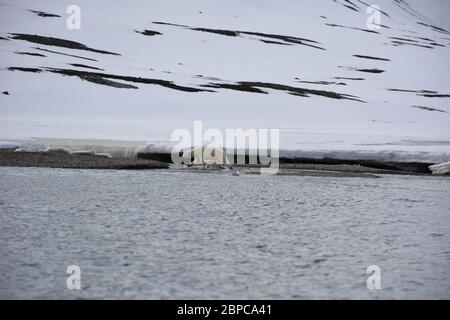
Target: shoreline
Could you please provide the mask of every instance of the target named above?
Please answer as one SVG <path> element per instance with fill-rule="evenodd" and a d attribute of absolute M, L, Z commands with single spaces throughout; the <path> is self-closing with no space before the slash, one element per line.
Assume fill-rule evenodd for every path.
<path fill-rule="evenodd" d="M 113 157 L 111 158 L 98 155 L 69 153 L 60 150 L 44 151 L 28 151 L 0 150 L 0 167 L 25 167 L 75 169 L 99 169 L 122 170 L 143 170 L 166 169 L 175 172 L 210 173 L 231 174 L 232 172 L 229 167 L 225 169 L 209 168 L 203 168 L 202 166 L 180 167 L 176 167 L 166 162 L 152 159 Z M 306 163 L 308 162 L 294 163 L 280 163 L 279 172 L 275 175 L 282 176 L 299 176 L 349 178 L 379 178 L 383 175 L 402 175 L 431 176 L 431 174 L 384 169 L 364 166 L 359 164 L 350 164 Z M 253 165 L 233 165 L 232 167 L 239 170 L 242 175 L 259 175 L 261 166 Z"/>
<path fill-rule="evenodd" d="M 111 169 L 154 169 L 154 163 L 142 162 L 137 160 L 154 161 L 158 164 L 156 168 L 173 168 L 170 152 L 165 144 L 160 145 L 156 142 L 152 144 L 137 140 L 80 139 L 63 138 L 32 138 L 28 139 L 8 139 L 0 142 L 0 166 L 72 168 Z M 335 152 L 331 152 L 321 155 L 320 152 L 301 151 L 294 153 L 290 151 L 280 151 L 278 160 L 281 175 L 292 174 L 298 171 L 310 171 L 319 172 L 324 171 L 358 173 L 408 175 L 429 175 L 433 173 L 430 166 L 443 163 L 448 160 L 448 156 L 436 157 L 425 157 L 414 154 L 410 157 L 402 156 L 395 157 L 388 153 L 384 157 L 377 155 L 365 154 L 361 151 L 356 149 L 346 154 L 339 154 Z M 44 163 L 30 159 L 11 159 L 11 154 L 8 160 L 1 159 L 2 152 L 14 150 L 27 153 L 48 151 L 48 149 L 60 149 L 71 155 L 81 152 L 90 152 L 96 154 L 109 154 L 113 160 L 106 162 L 101 162 L 96 158 L 85 159 L 81 164 L 76 161 L 66 161 L 62 158 L 57 161 L 44 161 Z M 258 169 L 262 167 L 259 158 L 251 160 L 246 150 L 244 165 L 232 165 L 233 167 Z M 236 154 L 243 151 L 234 149 L 236 153 L 225 156 L 233 163 L 238 163 Z M 117 159 L 122 159 L 122 163 Z"/>
<path fill-rule="evenodd" d="M 56 168 L 79 169 L 105 169 L 128 170 L 165 169 L 169 168 L 168 164 L 152 160 L 125 158 L 109 158 L 96 155 L 80 154 L 72 154 L 64 152 L 54 151 L 49 152 L 41 151 L 27 151 L 19 152 L 12 150 L 0 150 L 0 166 L 5 167 L 35 167 Z"/>

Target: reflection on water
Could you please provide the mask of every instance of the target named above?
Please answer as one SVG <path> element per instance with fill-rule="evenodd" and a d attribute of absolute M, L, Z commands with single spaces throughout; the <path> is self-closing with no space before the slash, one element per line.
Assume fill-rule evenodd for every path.
<path fill-rule="evenodd" d="M 433 177 L 385 176 L 381 179 L 297 177 L 287 176 L 266 177 L 242 175 L 238 177 L 220 173 L 205 174 L 163 171 L 142 171 L 138 172 L 20 168 L 0 168 L 0 298 L 246 298 L 260 299 L 269 298 L 450 298 L 450 179 Z M 66 290 L 66 268 L 70 265 L 80 265 L 82 290 Z M 366 270 L 369 265 L 378 265 L 381 269 L 381 290 L 371 291 L 366 288 Z"/>

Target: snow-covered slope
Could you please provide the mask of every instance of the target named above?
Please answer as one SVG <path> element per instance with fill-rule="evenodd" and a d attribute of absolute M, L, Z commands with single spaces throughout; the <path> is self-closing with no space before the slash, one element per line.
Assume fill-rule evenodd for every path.
<path fill-rule="evenodd" d="M 429 11 L 417 0 L 377 0 L 375 4 L 381 9 L 381 29 L 367 29 L 367 2 L 358 0 L 212 1 L 208 0 L 178 1 L 157 0 L 113 1 L 76 1 L 81 10 L 81 30 L 72 30 L 66 27 L 67 8 L 73 2 L 60 0 L 34 1 L 0 0 L 0 90 L 6 94 L 0 94 L 0 139 L 36 138 L 75 138 L 164 141 L 169 139 L 171 131 L 178 128 L 192 128 L 194 120 L 201 120 L 207 128 L 280 128 L 280 146 L 286 153 L 358 158 L 368 154 L 381 159 L 443 162 L 450 160 L 450 36 L 439 15 L 450 8 L 446 0 L 432 0 Z"/>

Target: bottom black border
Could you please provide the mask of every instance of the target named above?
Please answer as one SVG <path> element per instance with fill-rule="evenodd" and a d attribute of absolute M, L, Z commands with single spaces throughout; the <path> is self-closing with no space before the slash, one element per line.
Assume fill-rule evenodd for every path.
<path fill-rule="evenodd" d="M 142 300 L 137 301 L 123 300 L 118 301 L 108 300 L 57 300 L 53 301 L 43 300 L 8 300 L 0 302 L 2 313 L 18 315 L 28 313 L 34 316 L 54 316 L 61 320 L 67 317 L 74 317 L 82 319 L 96 314 L 100 316 L 129 317 L 138 314 L 139 318 L 152 319 L 297 319 L 326 316 L 339 317 L 354 317 L 359 319 L 370 318 L 384 318 L 392 315 L 392 311 L 397 312 L 403 316 L 422 316 L 444 315 L 444 309 L 449 310 L 449 301 L 415 301 L 411 300 L 405 301 L 371 301 L 367 300 L 359 301 L 353 300 L 343 301 L 329 300 L 325 301 L 311 300 L 294 301 L 290 300 L 189 300 Z M 184 314 L 193 311 L 197 314 Z M 210 312 L 206 314 L 207 307 Z"/>

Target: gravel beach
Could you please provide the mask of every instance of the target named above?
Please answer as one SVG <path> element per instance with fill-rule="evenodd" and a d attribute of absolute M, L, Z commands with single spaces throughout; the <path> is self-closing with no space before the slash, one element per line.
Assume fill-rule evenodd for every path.
<path fill-rule="evenodd" d="M 201 173 L 209 173 L 221 171 L 226 174 L 230 168 L 224 170 L 207 168 L 201 166 L 185 167 L 173 167 L 169 163 L 152 159 L 124 157 L 105 157 L 100 155 L 88 154 L 79 154 L 60 151 L 26 151 L 20 152 L 12 150 L 0 150 L 0 166 L 11 167 L 38 167 L 57 168 L 80 169 L 102 169 L 125 170 L 170 169 L 174 171 L 187 171 Z M 281 163 L 277 175 L 329 177 L 340 177 L 347 178 L 352 177 L 375 178 L 383 174 L 418 175 L 423 175 L 425 174 L 412 171 L 407 171 L 389 170 L 363 166 L 355 164 L 344 164 L 292 163 Z M 235 165 L 234 168 L 239 170 L 241 174 L 260 175 L 260 167 L 249 165 Z"/>
<path fill-rule="evenodd" d="M 93 155 L 74 154 L 70 154 L 62 152 L 17 152 L 9 150 L 0 150 L 0 166 L 19 167 L 37 167 L 60 168 L 83 169 L 119 169 L 128 170 L 151 169 L 165 169 L 169 167 L 168 164 L 151 160 L 127 158 L 110 158 Z"/>

